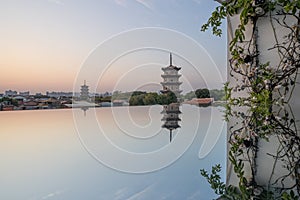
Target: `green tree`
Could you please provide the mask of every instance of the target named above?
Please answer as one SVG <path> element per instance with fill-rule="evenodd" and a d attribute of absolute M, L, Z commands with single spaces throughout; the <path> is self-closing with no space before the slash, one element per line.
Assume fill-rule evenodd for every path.
<path fill-rule="evenodd" d="M 169 92 L 158 95 L 157 93 L 153 92 L 148 93 L 139 91 L 134 91 L 136 92 L 133 92 L 129 99 L 129 104 L 130 106 L 147 105 L 156 105 L 154 104 L 166 105 L 168 104 L 178 102 L 177 97 L 173 92 L 169 91 Z"/>
<path fill-rule="evenodd" d="M 214 98 L 215 101 L 225 100 L 225 91 L 223 90 L 214 89 L 209 91 L 210 93 L 210 97 Z"/>
<path fill-rule="evenodd" d="M 158 96 L 158 94 L 156 93 L 147 93 L 144 97 L 143 101 L 144 105 L 153 105 L 157 104 Z"/>
<path fill-rule="evenodd" d="M 113 97 L 109 96 L 104 97 L 100 96 L 102 97 L 95 97 L 95 103 L 106 102 L 111 102 L 111 98 Z"/>
<path fill-rule="evenodd" d="M 197 89 L 195 92 L 195 93 L 198 99 L 199 98 L 210 98 L 210 93 L 208 89 L 206 88 L 202 89 Z"/>
<path fill-rule="evenodd" d="M 196 96 L 195 91 L 191 91 L 189 92 L 184 95 L 184 99 L 186 99 L 190 100 L 194 98 L 196 98 Z"/>
<path fill-rule="evenodd" d="M 15 106 L 18 106 L 18 101 L 15 99 L 11 99 L 11 104 Z"/>
<path fill-rule="evenodd" d="M 172 103 L 174 103 L 178 102 L 177 97 L 173 92 L 169 91 L 169 92 L 162 94 L 159 95 L 158 100 L 158 104 L 165 105 Z"/>
<path fill-rule="evenodd" d="M 136 91 L 132 92 L 131 96 L 137 96 L 143 94 L 148 94 L 146 92 L 142 91 Z"/>
<path fill-rule="evenodd" d="M 18 106 L 18 101 L 15 99 L 8 97 L 4 97 L 0 99 L 0 102 L 9 102 L 11 105 Z"/>
<path fill-rule="evenodd" d="M 167 96 L 167 100 L 169 104 L 172 103 L 176 103 L 178 101 L 177 98 L 177 97 L 173 92 L 169 91 L 166 95 Z"/>
<path fill-rule="evenodd" d="M 121 91 L 114 91 L 112 94 L 112 100 L 120 99 L 119 98 L 120 93 L 121 95 Z"/>
<path fill-rule="evenodd" d="M 145 105 L 143 100 L 145 96 L 145 94 L 141 94 L 139 95 L 131 96 L 129 100 L 129 104 L 130 106 L 139 105 Z"/>

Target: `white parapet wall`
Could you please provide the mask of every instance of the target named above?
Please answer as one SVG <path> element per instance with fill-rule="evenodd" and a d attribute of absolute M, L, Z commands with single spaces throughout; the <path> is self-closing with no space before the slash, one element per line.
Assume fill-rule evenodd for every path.
<path fill-rule="evenodd" d="M 280 147 L 278 139 L 276 135 L 274 135 L 269 137 L 269 143 L 264 139 L 259 139 L 258 144 L 259 151 L 258 149 L 255 160 L 256 166 L 255 179 L 256 183 L 262 186 L 268 187 L 268 185 L 274 183 L 272 187 L 279 187 L 283 186 L 281 181 L 276 182 L 277 179 L 286 174 L 288 174 L 288 172 L 284 166 L 284 160 L 289 158 L 277 159 L 269 155 L 276 155 Z M 277 23 L 276 20 L 270 20 L 270 16 L 268 12 L 265 15 L 259 18 L 256 24 L 256 34 L 255 41 L 259 52 L 258 59 L 260 63 L 265 63 L 270 62 L 270 66 L 274 67 L 274 71 L 282 59 L 278 53 L 278 49 L 273 48 L 277 43 L 281 43 L 286 40 L 285 35 L 290 32 L 289 28 L 283 26 Z M 298 98 L 300 95 L 300 88 L 297 84 L 293 91 L 289 104 L 291 108 L 292 114 L 296 120 L 300 120 L 300 102 Z M 227 30 L 228 45 L 233 38 L 235 29 L 237 28 L 240 22 L 239 15 L 227 18 L 228 32 Z M 229 159 L 227 162 L 227 180 L 226 178 L 227 185 L 238 185 L 238 179 L 233 171 L 233 167 Z M 228 61 L 228 82 L 229 80 L 231 88 L 240 83 L 240 77 L 235 74 L 232 78 L 231 74 L 231 68 Z M 286 177 L 283 182 L 285 187 L 293 186 L 295 183 L 295 179 L 292 175 Z M 253 24 L 249 23 L 245 30 L 246 41 L 251 38 L 253 30 Z M 290 27 L 299 23 L 293 18 L 286 18 L 285 21 Z M 245 168 L 245 177 L 251 179 L 251 168 L 246 163 Z M 231 127 L 240 122 L 233 118 L 231 118 L 227 127 Z M 248 94 L 244 91 L 240 92 L 236 91 L 233 95 L 238 96 L 245 96 Z M 283 16 L 279 15 L 275 18 L 281 20 Z M 229 50 L 228 51 L 228 60 L 229 61 L 231 57 Z M 300 83 L 300 77 L 298 76 L 296 82 Z M 230 145 L 229 143 L 228 146 L 227 151 L 229 151 Z M 241 112 L 244 109 L 238 108 Z M 228 134 L 230 134 L 230 130 L 228 130 Z"/>

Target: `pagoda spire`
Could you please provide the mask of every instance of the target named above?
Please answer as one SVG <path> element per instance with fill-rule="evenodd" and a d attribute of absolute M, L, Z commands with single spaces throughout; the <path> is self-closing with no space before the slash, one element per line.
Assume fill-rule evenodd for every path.
<path fill-rule="evenodd" d="M 172 53 L 170 53 L 170 66 L 172 66 Z"/>
<path fill-rule="evenodd" d="M 84 85 L 86 85 L 86 80 L 84 80 Z"/>

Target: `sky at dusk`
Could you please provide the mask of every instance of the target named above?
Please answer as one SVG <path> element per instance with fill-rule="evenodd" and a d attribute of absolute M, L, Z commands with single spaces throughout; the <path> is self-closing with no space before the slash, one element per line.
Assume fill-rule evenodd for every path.
<path fill-rule="evenodd" d="M 51 91 L 66 91 L 79 90 L 79 86 L 86 80 L 92 91 L 101 92 L 117 90 L 130 91 L 138 89 L 151 90 L 159 90 L 161 78 L 161 68 L 169 64 L 169 52 L 173 53 L 173 64 L 182 67 L 181 73 L 182 89 L 186 92 L 194 88 L 198 88 L 207 86 L 211 88 L 221 88 L 226 79 L 226 30 L 221 38 L 212 35 L 209 31 L 204 33 L 200 31 L 201 26 L 208 18 L 213 9 L 218 3 L 212 0 L 73 0 L 0 0 L 0 24 L 1 28 L 0 47 L 0 94 L 9 89 L 20 91 L 30 91 L 31 93 Z"/>

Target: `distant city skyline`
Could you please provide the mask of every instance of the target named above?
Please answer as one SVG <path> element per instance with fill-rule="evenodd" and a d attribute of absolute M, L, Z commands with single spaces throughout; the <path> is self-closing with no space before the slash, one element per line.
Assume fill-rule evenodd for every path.
<path fill-rule="evenodd" d="M 226 79 L 226 37 L 217 38 L 209 33 L 200 32 L 200 27 L 208 18 L 212 10 L 218 3 L 214 1 L 195 0 L 187 1 L 172 0 L 168 1 L 151 0 L 105 0 L 101 1 L 91 0 L 87 1 L 47 0 L 36 1 L 32 0 L 24 1 L 3 1 L 0 5 L 0 24 L 2 28 L 0 42 L 0 94 L 10 89 L 23 92 L 28 91 L 32 93 L 46 93 L 46 91 L 60 91 L 69 92 L 75 90 L 80 91 L 79 87 L 74 83 L 79 71 L 91 52 L 101 43 L 109 38 L 122 32 L 138 28 L 149 27 L 159 27 L 176 31 L 186 35 L 200 44 L 209 55 L 216 65 L 215 67 L 210 60 L 203 59 L 195 65 L 200 73 L 202 70 L 217 67 L 224 80 Z M 99 84 L 93 80 L 86 79 L 91 88 L 90 92 L 95 91 L 101 93 L 118 89 L 125 91 L 131 91 L 140 86 L 134 84 L 148 78 L 149 74 L 155 76 L 140 89 L 155 90 L 159 88 L 161 68 L 168 64 L 168 52 L 148 52 L 144 51 L 119 60 L 112 67 L 118 71 L 112 71 Z M 215 79 L 215 74 L 208 75 L 202 80 L 192 74 L 186 61 L 174 54 L 174 63 L 183 68 L 182 73 L 189 81 L 192 87 L 204 87 L 207 80 L 215 88 L 219 88 L 224 84 Z M 138 81 L 132 81 L 132 75 L 128 74 L 128 78 L 123 75 L 133 66 L 140 66 L 142 62 L 146 64 L 134 72 L 134 77 Z M 184 92 L 188 92 L 189 86 L 182 85 Z M 154 41 L 158 38 L 152 38 L 152 35 L 145 35 L 145 38 L 150 38 Z M 191 57 L 196 57 L 195 52 L 190 52 Z M 106 66 L 99 66 L 100 71 Z M 120 86 L 115 86 L 120 82 Z M 118 49 L 118 46 L 112 47 Z"/>

